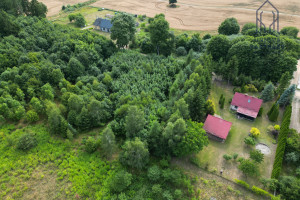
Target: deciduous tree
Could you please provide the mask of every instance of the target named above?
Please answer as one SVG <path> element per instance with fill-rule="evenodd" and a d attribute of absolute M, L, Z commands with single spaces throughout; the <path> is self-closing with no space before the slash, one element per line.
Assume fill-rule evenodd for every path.
<path fill-rule="evenodd" d="M 113 25 L 111 29 L 111 39 L 116 40 L 117 40 L 116 43 L 119 48 L 123 48 L 129 44 L 129 42 L 133 40 L 136 30 L 135 26 L 135 22 L 134 18 L 130 15 L 123 13 L 117 15 L 112 19 L 112 23 Z"/>
<path fill-rule="evenodd" d="M 138 138 L 136 138 L 132 141 L 126 141 L 123 147 L 122 148 L 123 150 L 120 155 L 120 162 L 124 165 L 125 165 L 129 166 L 133 168 L 140 169 L 144 168 L 148 163 L 149 159 L 149 153 L 147 148 L 145 144 Z"/>

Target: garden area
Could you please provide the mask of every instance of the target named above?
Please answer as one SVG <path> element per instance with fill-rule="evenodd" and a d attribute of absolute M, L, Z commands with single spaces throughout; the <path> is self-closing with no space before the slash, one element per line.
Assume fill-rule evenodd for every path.
<path fill-rule="evenodd" d="M 249 134 L 252 127 L 259 129 L 261 133 L 257 139 L 257 144 L 260 143 L 266 144 L 271 150 L 271 154 L 264 156 L 264 160 L 259 166 L 259 170 L 262 177 L 269 178 L 271 175 L 273 164 L 276 148 L 276 141 L 271 134 L 266 133 L 269 125 L 280 124 L 280 120 L 274 123 L 269 121 L 266 114 L 272 106 L 272 102 L 263 103 L 262 106 L 264 109 L 262 116 L 257 118 L 254 122 L 243 119 L 238 119 L 235 113 L 230 110 L 230 105 L 231 99 L 234 95 L 232 86 L 227 86 L 226 83 L 215 81 L 212 85 L 210 97 L 216 106 L 216 114 L 227 121 L 232 122 L 232 126 L 226 141 L 222 143 L 212 140 L 208 141 L 211 143 L 202 151 L 196 155 L 197 158 L 201 167 L 219 174 L 220 171 L 223 170 L 223 176 L 226 178 L 231 180 L 235 178 L 240 179 L 244 179 L 246 178 L 238 168 L 239 164 L 237 160 L 241 157 L 248 158 L 250 151 L 255 149 L 255 146 L 245 145 L 244 140 Z M 218 102 L 221 94 L 223 94 L 225 98 L 225 104 L 223 109 L 221 109 Z M 237 158 L 233 158 L 228 161 L 222 157 L 226 154 L 231 155 L 238 154 Z M 258 180 L 247 177 L 247 181 L 255 183 Z M 258 96 L 260 93 L 247 93 L 252 96 Z M 279 119 L 281 119 L 282 111 L 280 111 Z"/>

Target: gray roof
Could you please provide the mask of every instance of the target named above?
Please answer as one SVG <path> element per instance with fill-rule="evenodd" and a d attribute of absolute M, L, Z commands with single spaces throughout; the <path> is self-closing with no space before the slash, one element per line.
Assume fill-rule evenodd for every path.
<path fill-rule="evenodd" d="M 112 26 L 111 20 L 99 18 L 97 18 L 94 23 L 93 25 L 98 26 L 100 26 L 102 28 L 109 28 L 109 30 Z"/>

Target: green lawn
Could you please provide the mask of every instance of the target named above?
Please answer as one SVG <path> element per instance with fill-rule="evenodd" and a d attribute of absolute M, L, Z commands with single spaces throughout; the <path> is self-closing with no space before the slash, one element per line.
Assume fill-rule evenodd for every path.
<path fill-rule="evenodd" d="M 234 95 L 233 91 L 233 87 L 225 85 L 227 83 L 213 83 L 211 93 L 209 98 L 213 100 L 213 101 L 216 106 L 216 115 L 220 116 L 224 119 L 233 123 L 231 130 L 224 144 L 210 139 L 210 144 L 206 148 L 196 155 L 202 167 L 208 167 L 208 170 L 219 171 L 223 168 L 224 171 L 223 176 L 229 179 L 233 179 L 236 178 L 241 179 L 245 178 L 242 174 L 237 167 L 239 162 L 233 161 L 226 161 L 222 158 L 224 154 L 229 154 L 238 153 L 239 157 L 243 157 L 248 158 L 251 147 L 247 147 L 244 143 L 244 139 L 249 133 L 251 127 L 255 127 L 262 131 L 258 141 L 267 144 L 271 148 L 272 154 L 265 157 L 264 161 L 260 167 L 260 171 L 261 175 L 266 177 L 270 177 L 271 172 L 274 158 L 274 154 L 277 146 L 273 144 L 274 140 L 267 132 L 267 126 L 276 124 L 277 123 L 272 123 L 267 119 L 266 114 L 272 105 L 273 102 L 263 103 L 264 111 L 263 116 L 258 118 L 253 122 L 246 120 L 241 119 L 237 119 L 236 115 L 230 111 L 230 106 L 229 101 Z M 224 109 L 220 109 L 218 103 L 221 94 L 223 94 L 226 99 Z M 254 96 L 258 96 L 259 92 L 255 94 L 248 94 Z M 255 179 L 251 180 L 255 182 Z"/>

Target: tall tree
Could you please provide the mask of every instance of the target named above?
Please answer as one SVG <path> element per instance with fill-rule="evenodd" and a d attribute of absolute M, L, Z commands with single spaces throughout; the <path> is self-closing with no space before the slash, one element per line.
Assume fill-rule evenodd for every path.
<path fill-rule="evenodd" d="M 145 124 L 146 120 L 145 122 L 144 112 L 141 110 L 136 106 L 130 106 L 127 111 L 127 115 L 125 119 L 125 124 L 126 134 L 127 138 L 132 138 L 138 136 L 138 133 L 144 128 Z"/>
<path fill-rule="evenodd" d="M 227 18 L 226 20 L 222 22 L 218 29 L 219 34 L 227 35 L 238 34 L 240 30 L 240 27 L 236 19 L 237 18 Z"/>
<path fill-rule="evenodd" d="M 218 35 L 213 37 L 212 38 L 209 42 L 207 46 L 207 50 L 209 54 L 210 53 L 215 61 L 217 61 L 221 58 L 225 58 L 227 56 L 228 50 L 229 50 L 231 45 L 229 40 L 226 36 L 222 35 Z"/>
<path fill-rule="evenodd" d="M 235 79 L 238 75 L 238 61 L 236 57 L 237 56 L 233 56 L 226 65 L 225 64 L 223 69 L 221 69 L 222 77 L 225 79 L 227 79 L 229 85 L 229 81 L 231 81 L 235 80 Z"/>
<path fill-rule="evenodd" d="M 117 40 L 116 43 L 119 48 L 123 48 L 128 45 L 130 41 L 132 41 L 135 35 L 136 30 L 135 26 L 135 22 L 134 18 L 130 15 L 123 13 L 117 15 L 112 19 L 112 23 L 113 25 L 111 29 L 111 39 L 113 40 Z"/>
<path fill-rule="evenodd" d="M 284 75 L 283 73 L 279 81 L 279 86 L 277 88 L 276 93 L 279 95 L 281 95 L 284 91 L 290 84 L 291 77 L 289 72 L 285 72 Z"/>
<path fill-rule="evenodd" d="M 147 148 L 145 144 L 138 138 L 136 138 L 132 141 L 126 141 L 123 147 L 122 146 L 123 151 L 121 153 L 120 158 L 120 162 L 124 165 L 131 166 L 129 167 L 140 169 L 144 168 L 148 163 L 149 161 L 149 153 Z"/>
<path fill-rule="evenodd" d="M 47 7 L 43 3 L 39 2 L 36 0 L 32 0 L 29 5 L 29 10 L 30 10 L 28 14 L 28 15 L 32 16 L 41 17 L 45 18 L 48 11 Z"/>
<path fill-rule="evenodd" d="M 277 104 L 275 104 L 275 106 L 269 116 L 269 120 L 273 122 L 277 121 L 277 119 L 279 115 L 279 105 Z"/>
<path fill-rule="evenodd" d="M 203 149 L 203 148 L 209 144 L 208 138 L 204 129 L 202 129 L 202 125 L 199 123 L 189 120 L 187 123 L 187 131 L 185 135 L 183 137 L 177 148 L 175 150 L 175 155 L 183 156 L 184 155 L 188 155 L 193 153 L 197 153 Z"/>
<path fill-rule="evenodd" d="M 201 91 L 200 86 L 195 92 L 193 89 L 189 89 L 188 91 L 185 95 L 185 99 L 186 101 L 189 105 L 190 115 L 193 121 L 198 121 L 198 122 L 202 121 L 206 113 L 205 110 L 205 98 L 204 98 L 202 90 Z"/>
<path fill-rule="evenodd" d="M 273 84 L 271 83 L 273 82 L 269 82 L 264 88 L 264 89 L 261 94 L 261 97 L 260 98 L 265 102 L 271 101 L 274 97 L 274 90 L 275 88 Z"/>
<path fill-rule="evenodd" d="M 113 132 L 110 127 L 107 127 L 103 132 L 101 136 L 101 148 L 104 153 L 107 156 L 105 157 L 110 157 L 112 155 L 116 148 L 116 145 L 115 136 Z"/>
<path fill-rule="evenodd" d="M 165 44 L 166 44 L 169 37 L 169 23 L 165 20 L 165 16 L 162 14 L 158 15 L 156 15 L 154 19 L 150 24 L 149 26 L 150 38 L 152 43 L 156 48 L 158 56 L 160 53 L 160 47 Z"/>
<path fill-rule="evenodd" d="M 281 106 L 285 106 L 291 103 L 294 97 L 296 89 L 296 85 L 294 83 L 293 85 L 286 89 L 280 97 L 277 103 Z"/>
<path fill-rule="evenodd" d="M 20 28 L 16 22 L 14 21 L 14 17 L 6 13 L 5 11 L 1 10 L 0 11 L 0 37 L 2 36 L 15 35 L 19 32 Z"/>
<path fill-rule="evenodd" d="M 66 137 L 67 135 L 67 124 L 66 120 L 62 117 L 58 109 L 55 109 L 51 110 L 48 117 L 48 121 L 50 133 L 55 134 L 61 135 L 62 137 Z"/>

